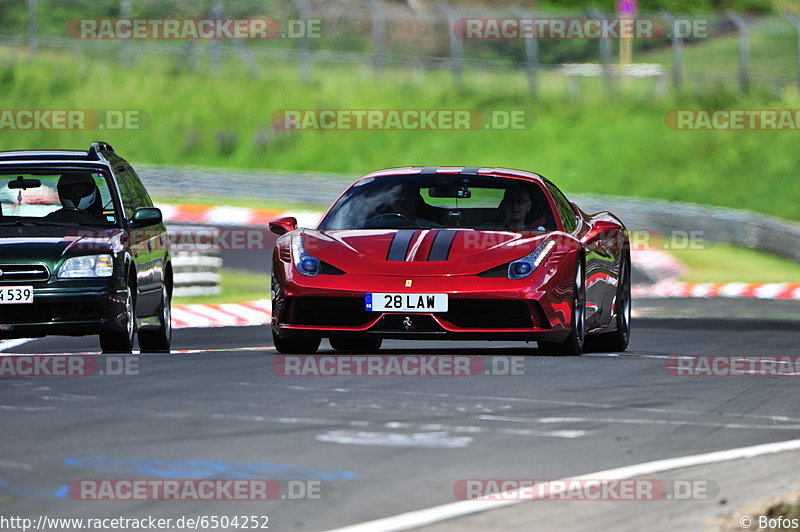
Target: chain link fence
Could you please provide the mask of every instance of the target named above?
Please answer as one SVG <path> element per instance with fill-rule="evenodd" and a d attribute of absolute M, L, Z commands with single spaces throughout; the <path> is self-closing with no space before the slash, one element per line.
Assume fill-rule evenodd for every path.
<path fill-rule="evenodd" d="M 680 86 L 688 82 L 700 90 L 723 83 L 733 83 L 743 90 L 766 83 L 778 90 L 790 84 L 800 84 L 800 19 L 788 14 L 746 16 L 730 12 L 707 15 L 686 15 L 663 12 L 639 12 L 639 21 L 650 21 L 651 33 L 636 33 L 630 41 L 630 53 L 635 63 L 646 52 L 663 52 L 649 57 L 643 69 L 615 69 L 626 39 L 590 37 L 585 20 L 618 20 L 614 13 L 596 11 L 544 12 L 510 6 L 453 6 L 444 1 L 433 4 L 380 0 L 198 0 L 0 0 L 0 43 L 36 50 L 43 48 L 72 48 L 86 54 L 116 55 L 123 64 L 138 61 L 149 54 L 174 56 L 182 67 L 193 69 L 205 64 L 217 70 L 230 61 L 242 62 L 254 75 L 266 75 L 277 61 L 298 64 L 301 80 L 308 79 L 317 64 L 356 64 L 379 74 L 385 68 L 405 67 L 421 73 L 434 69 L 450 69 L 454 84 L 461 84 L 468 73 L 486 71 L 516 71 L 527 77 L 531 93 L 536 93 L 542 75 L 561 75 L 576 79 L 587 76 L 605 76 L 611 89 L 620 77 L 654 78 L 656 92 L 663 92 L 668 85 Z M 271 20 L 269 38 L 193 38 L 141 39 L 87 38 L 81 24 L 88 20 L 143 19 L 147 20 L 228 19 L 241 20 L 263 18 Z M 733 54 L 727 48 L 717 57 L 710 57 L 701 64 L 686 60 L 685 51 L 695 42 L 725 38 L 734 43 Z M 549 21 L 536 32 L 513 36 L 502 21 L 517 21 L 517 29 L 534 20 Z M 601 69 L 565 69 L 563 65 L 603 65 Z M 764 42 L 772 43 L 783 51 L 762 48 Z M 567 33 L 557 33 L 560 24 L 566 24 Z"/>

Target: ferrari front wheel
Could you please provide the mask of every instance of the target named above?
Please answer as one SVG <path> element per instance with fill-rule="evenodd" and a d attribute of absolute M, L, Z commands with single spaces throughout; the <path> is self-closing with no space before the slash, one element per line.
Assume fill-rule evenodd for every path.
<path fill-rule="evenodd" d="M 614 302 L 615 320 L 616 330 L 612 332 L 590 336 L 587 341 L 588 347 L 593 351 L 622 352 L 627 349 L 630 337 L 631 317 L 631 266 L 629 257 L 625 257 L 621 263 L 616 297 Z"/>
<path fill-rule="evenodd" d="M 272 333 L 273 341 L 276 351 L 285 354 L 314 354 L 318 349 L 322 338 L 316 337 L 304 338 L 300 337 L 296 338 L 281 338 L 273 329 Z"/>
<path fill-rule="evenodd" d="M 562 342 L 551 342 L 539 341 L 538 345 L 542 353 L 557 355 L 580 355 L 583 351 L 585 339 L 585 310 L 586 302 L 584 265 L 582 261 L 579 261 L 576 270 L 576 276 L 573 290 L 572 313 L 572 328 L 566 339 Z"/>

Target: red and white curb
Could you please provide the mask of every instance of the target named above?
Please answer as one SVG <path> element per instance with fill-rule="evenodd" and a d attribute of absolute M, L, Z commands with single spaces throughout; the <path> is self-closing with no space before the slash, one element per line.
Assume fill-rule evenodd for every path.
<path fill-rule="evenodd" d="M 800 283 L 704 283 L 669 281 L 663 281 L 649 286 L 641 285 L 632 287 L 632 296 L 637 297 L 670 298 L 718 298 L 722 297 L 737 298 L 775 299 L 790 300 L 800 300 Z"/>
<path fill-rule="evenodd" d="M 268 298 L 261 300 L 239 303 L 203 304 L 177 304 L 172 306 L 172 325 L 174 329 L 187 328 L 196 328 L 264 325 L 269 323 L 271 318 L 271 302 Z"/>

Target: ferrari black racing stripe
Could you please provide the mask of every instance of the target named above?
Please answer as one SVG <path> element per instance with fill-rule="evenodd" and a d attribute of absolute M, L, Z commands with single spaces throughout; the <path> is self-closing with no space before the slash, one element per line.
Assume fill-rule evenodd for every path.
<path fill-rule="evenodd" d="M 414 236 L 418 232 L 415 230 L 398 230 L 395 234 L 391 243 L 387 256 L 387 261 L 404 261 L 407 254 L 408 248 Z"/>
<path fill-rule="evenodd" d="M 451 246 L 456 234 L 456 231 L 451 231 L 441 230 L 443 231 L 438 231 L 434 238 L 428 258 L 429 261 L 446 261 L 449 255 Z"/>

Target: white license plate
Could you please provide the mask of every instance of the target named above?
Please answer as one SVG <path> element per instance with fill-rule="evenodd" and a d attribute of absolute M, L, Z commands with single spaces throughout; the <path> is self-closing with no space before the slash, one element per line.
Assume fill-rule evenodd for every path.
<path fill-rule="evenodd" d="M 32 286 L 6 286 L 4 287 L 0 287 L 0 304 L 25 304 L 32 303 L 34 291 Z"/>
<path fill-rule="evenodd" d="M 447 294 L 413 294 L 367 293 L 365 299 L 365 307 L 367 311 L 388 312 L 447 312 L 448 308 L 448 299 Z"/>

